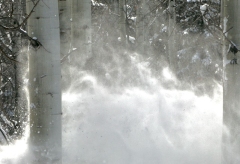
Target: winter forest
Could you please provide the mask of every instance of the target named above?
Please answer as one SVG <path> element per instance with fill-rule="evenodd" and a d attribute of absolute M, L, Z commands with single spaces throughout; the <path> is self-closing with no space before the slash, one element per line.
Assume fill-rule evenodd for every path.
<path fill-rule="evenodd" d="M 240 112 L 240 75 L 239 57 L 240 39 L 240 20 L 239 15 L 240 2 L 235 0 L 54 0 L 0 0 L 0 164 L 7 164 L 156 164 L 231 164 L 240 162 Z"/>

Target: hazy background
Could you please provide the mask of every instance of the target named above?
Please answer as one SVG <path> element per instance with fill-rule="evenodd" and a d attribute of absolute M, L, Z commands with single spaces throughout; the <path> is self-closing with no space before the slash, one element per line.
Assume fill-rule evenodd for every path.
<path fill-rule="evenodd" d="M 93 14 L 96 24 L 93 24 L 93 56 L 83 61 L 81 57 L 72 59 L 79 59 L 71 63 L 71 57 L 63 64 L 62 71 L 63 93 L 62 97 L 63 103 L 63 164 L 98 164 L 102 163 L 115 164 L 214 164 L 221 163 L 222 108 L 221 63 L 220 46 L 206 30 L 194 32 L 195 28 L 187 28 L 186 30 L 177 32 L 176 42 L 180 44 L 177 51 L 179 71 L 172 73 L 167 64 L 167 20 L 164 20 L 164 15 L 160 14 L 157 18 L 155 31 L 149 28 L 148 39 L 152 39 L 150 45 L 145 52 L 137 53 L 138 47 L 132 44 L 130 49 L 125 49 L 119 46 L 118 35 L 114 28 L 119 22 L 110 22 L 115 18 L 104 15 L 106 10 L 102 6 L 102 10 L 96 10 Z M 28 133 L 26 130 L 26 137 L 12 145 L 0 147 L 0 163 L 7 164 L 28 162 L 27 156 L 31 157 L 31 153 L 27 153 L 27 137 Z M 103 13 L 100 20 L 99 12 Z M 65 37 L 70 37 L 68 32 Z M 81 65 L 77 63 L 86 63 Z"/>

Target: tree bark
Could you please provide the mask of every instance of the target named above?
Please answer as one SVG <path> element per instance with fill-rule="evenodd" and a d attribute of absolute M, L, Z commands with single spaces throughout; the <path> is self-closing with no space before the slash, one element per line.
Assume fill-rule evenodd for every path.
<path fill-rule="evenodd" d="M 229 47 L 236 45 L 236 48 L 238 48 L 240 44 L 240 22 L 239 17 L 240 11 L 239 13 L 240 4 L 239 0 L 222 0 L 222 26 L 225 33 L 226 37 L 224 37 L 223 56 L 223 66 L 224 70 L 223 81 L 223 125 L 222 148 L 222 163 L 227 164 L 240 163 L 239 155 L 240 153 L 240 117 L 239 113 L 240 105 L 240 73 L 240 65 L 234 62 L 239 62 L 239 52 L 234 53 L 230 51 Z M 233 28 L 229 30 L 232 26 Z"/>
<path fill-rule="evenodd" d="M 168 35 L 168 49 L 169 61 L 170 67 L 172 70 L 172 71 L 176 73 L 177 67 L 177 56 L 175 44 L 175 27 L 176 21 L 175 4 L 175 0 L 169 0 L 169 5 L 168 10 L 169 14 L 169 18 Z"/>
<path fill-rule="evenodd" d="M 61 119 L 62 115 L 61 104 L 61 85 L 60 56 L 60 46 L 59 27 L 58 0 L 40 0 L 40 1 L 36 8 L 28 20 L 28 34 L 32 37 L 36 37 L 41 42 L 42 46 L 34 48 L 30 46 L 29 51 L 29 97 L 30 105 L 29 103 L 30 117 L 30 147 L 35 158 L 30 163 L 40 164 L 47 163 L 62 164 L 62 128 Z M 27 1 L 27 9 L 29 13 L 33 6 L 33 1 Z"/>
<path fill-rule="evenodd" d="M 68 1 L 59 1 L 60 20 L 60 43 L 61 61 L 62 77 L 65 77 L 63 78 L 62 79 L 62 89 L 63 91 L 67 88 L 69 87 L 69 79 L 71 79 L 71 71 L 69 66 L 70 64 L 70 60 L 67 59 L 71 59 L 72 44 L 71 43 L 72 39 L 71 36 L 71 23 L 72 25 L 71 5 L 72 1 L 70 0 L 66 0 Z"/>

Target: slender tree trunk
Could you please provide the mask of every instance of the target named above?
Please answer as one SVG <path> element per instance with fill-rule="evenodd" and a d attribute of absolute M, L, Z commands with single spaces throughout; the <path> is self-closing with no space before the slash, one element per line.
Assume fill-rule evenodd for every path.
<path fill-rule="evenodd" d="M 114 14 L 118 14 L 119 8 L 119 2 L 118 4 L 117 0 L 112 0 L 112 2 L 113 10 Z"/>
<path fill-rule="evenodd" d="M 175 43 L 175 27 L 176 21 L 175 4 L 175 0 L 169 0 L 169 6 L 168 10 L 169 14 L 169 18 L 168 35 L 169 39 L 168 42 L 168 50 L 169 60 L 170 68 L 175 72 L 176 72 L 177 66 L 177 57 Z"/>
<path fill-rule="evenodd" d="M 60 47 L 62 56 L 60 57 L 64 57 L 69 51 L 71 44 L 71 0 L 66 0 L 68 1 L 59 1 L 60 21 L 60 31 L 61 45 Z"/>
<path fill-rule="evenodd" d="M 224 70 L 223 81 L 223 126 L 222 149 L 222 163 L 227 164 L 240 163 L 240 157 L 239 159 L 240 149 L 240 117 L 239 113 L 240 107 L 240 65 L 235 63 L 239 62 L 239 51 L 235 55 L 230 51 L 234 49 L 234 45 L 238 49 L 240 45 L 240 18 L 239 20 L 240 11 L 239 13 L 240 4 L 239 0 L 222 0 L 222 11 L 223 25 L 224 32 L 228 32 L 224 35 L 226 35 L 228 39 L 224 38 L 223 55 L 223 66 Z M 233 28 L 229 30 L 232 26 Z M 232 46 L 231 50 L 229 48 Z"/>
<path fill-rule="evenodd" d="M 138 51 L 143 54 L 145 54 L 146 38 L 146 25 L 145 23 L 146 19 L 146 15 L 144 14 L 147 14 L 146 7 L 146 0 L 142 0 L 138 2 L 137 9 L 137 14 L 136 31 L 137 47 L 137 51 Z"/>
<path fill-rule="evenodd" d="M 71 35 L 72 39 L 71 44 L 72 42 L 72 48 L 77 50 L 76 51 L 73 55 L 73 58 L 70 59 L 74 61 L 70 61 L 74 64 L 76 60 L 79 63 L 75 63 L 77 64 L 83 66 L 84 66 L 86 61 L 92 57 L 92 46 L 91 27 L 91 1 L 89 0 L 72 0 L 72 24 L 71 29 L 72 33 Z"/>
<path fill-rule="evenodd" d="M 58 0 L 40 0 L 40 1 L 36 8 L 28 20 L 28 33 L 31 37 L 35 37 L 44 45 L 39 48 L 34 48 L 30 46 L 29 59 L 29 98 L 30 102 L 29 106 L 30 114 L 30 147 L 35 157 L 35 159 L 29 163 L 35 163 L 39 164 L 48 163 L 61 164 L 62 160 L 61 153 L 62 149 L 61 120 L 62 116 L 61 103 L 61 87 L 60 80 L 61 82 L 60 61 L 60 48 L 59 25 Z M 29 13 L 33 6 L 33 1 L 27 1 L 27 9 Z"/>
<path fill-rule="evenodd" d="M 71 71 L 69 66 L 71 57 L 72 45 L 71 40 L 72 42 L 71 33 L 71 25 L 72 21 L 71 10 L 71 5 L 72 1 L 70 0 L 66 0 L 68 1 L 59 1 L 60 20 L 60 43 L 61 61 L 62 77 L 65 77 L 63 78 L 62 79 L 62 90 L 64 90 L 69 87 L 69 79 L 71 79 Z"/>
<path fill-rule="evenodd" d="M 120 28 L 120 34 L 122 45 L 124 48 L 127 44 L 126 35 L 126 13 L 127 15 L 126 10 L 126 6 L 125 4 L 126 0 L 119 0 L 119 12 L 120 18 L 119 22 Z"/>
<path fill-rule="evenodd" d="M 15 71 L 16 69 L 15 76 L 15 101 L 16 105 L 15 114 L 16 115 L 15 117 L 18 127 L 16 130 L 16 132 L 18 135 L 18 137 L 22 137 L 24 129 L 25 129 L 23 123 L 26 121 L 27 109 L 23 110 L 23 105 L 24 103 L 26 107 L 27 105 L 27 98 L 26 94 L 21 91 L 23 86 L 21 86 L 21 81 L 23 80 L 22 73 L 23 67 L 27 68 L 26 67 L 18 64 L 15 61 L 14 65 Z M 13 14 L 14 18 L 20 22 L 22 22 L 22 19 L 26 12 L 26 1 L 24 0 L 16 0 L 12 3 L 14 3 L 14 12 Z M 12 38 L 14 44 L 13 45 L 13 54 L 17 54 L 14 56 L 17 61 L 20 61 L 19 56 L 22 56 L 20 48 L 21 49 L 23 48 L 22 37 L 23 36 L 20 36 L 15 33 L 15 34 Z M 25 26 L 26 27 L 21 27 L 23 28 L 27 27 Z"/>

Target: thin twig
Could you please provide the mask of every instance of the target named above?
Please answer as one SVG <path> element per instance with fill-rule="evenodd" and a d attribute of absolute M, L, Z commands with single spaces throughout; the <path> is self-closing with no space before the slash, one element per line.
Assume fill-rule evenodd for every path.
<path fill-rule="evenodd" d="M 230 28 L 225 32 L 222 33 L 224 34 L 228 32 L 232 29 L 234 28 L 232 27 Z"/>

